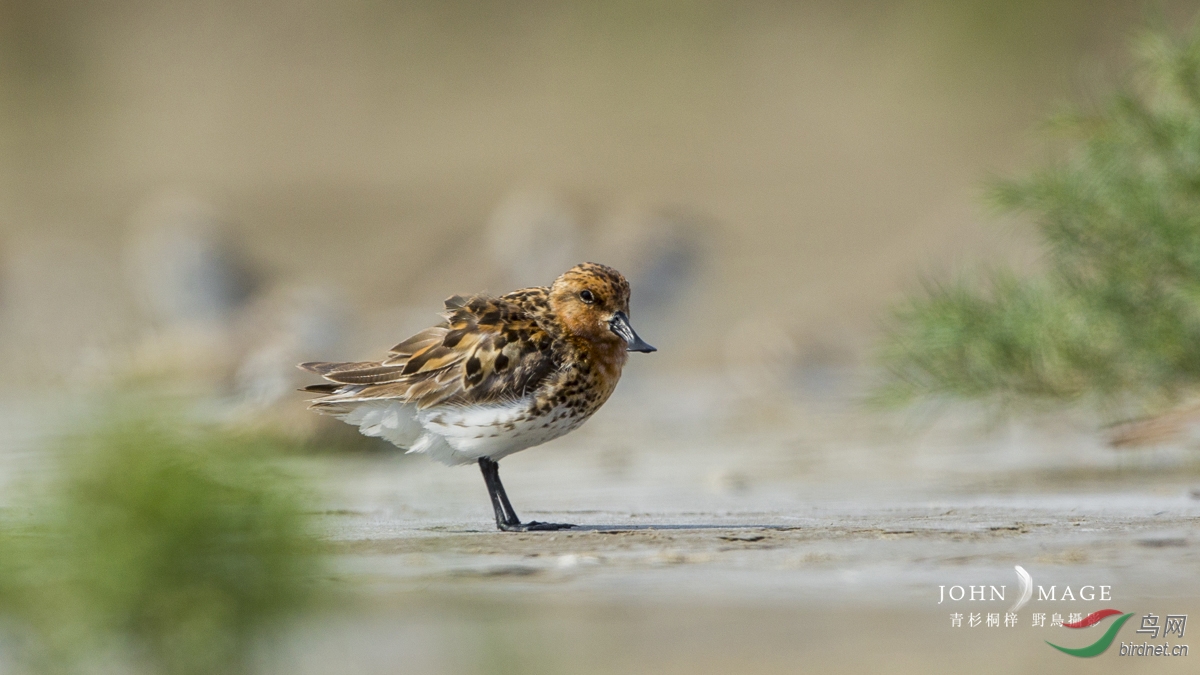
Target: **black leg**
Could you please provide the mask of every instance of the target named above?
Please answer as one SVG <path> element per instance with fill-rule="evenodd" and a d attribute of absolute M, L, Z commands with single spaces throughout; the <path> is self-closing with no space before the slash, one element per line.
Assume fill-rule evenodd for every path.
<path fill-rule="evenodd" d="M 498 475 L 498 463 L 493 461 L 493 467 L 494 479 L 499 499 L 507 516 L 505 524 L 511 526 L 518 526 L 521 524 L 519 519 L 507 496 L 506 491 Z"/>
<path fill-rule="evenodd" d="M 503 529 L 510 517 L 505 511 L 499 496 L 499 492 L 496 486 L 498 482 L 498 464 L 487 458 L 480 458 L 478 462 L 485 481 L 493 507 L 496 521 L 498 529 Z"/>
<path fill-rule="evenodd" d="M 498 463 L 488 458 L 480 458 L 478 462 L 486 484 L 493 507 L 498 529 L 505 531 L 549 531 L 573 528 L 575 525 L 560 523 L 544 523 L 536 521 L 521 523 L 507 496 L 498 473 Z"/>

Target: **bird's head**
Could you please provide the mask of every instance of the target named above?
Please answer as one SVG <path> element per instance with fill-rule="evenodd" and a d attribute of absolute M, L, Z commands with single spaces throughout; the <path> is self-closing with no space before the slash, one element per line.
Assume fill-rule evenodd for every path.
<path fill-rule="evenodd" d="M 632 328 L 629 319 L 630 286 L 622 274 L 615 269 L 595 263 L 583 263 L 572 268 L 557 278 L 550 289 L 549 300 L 552 311 L 558 316 L 569 333 L 600 345 L 623 346 L 626 351 L 653 352 L 657 350 L 641 339 Z"/>

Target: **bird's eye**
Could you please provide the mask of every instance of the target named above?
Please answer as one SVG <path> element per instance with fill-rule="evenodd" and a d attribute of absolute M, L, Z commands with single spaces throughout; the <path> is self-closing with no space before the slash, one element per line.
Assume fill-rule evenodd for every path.
<path fill-rule="evenodd" d="M 580 298 L 584 303 L 589 304 L 594 304 L 596 300 L 595 295 L 589 290 L 583 290 L 580 294 Z"/>

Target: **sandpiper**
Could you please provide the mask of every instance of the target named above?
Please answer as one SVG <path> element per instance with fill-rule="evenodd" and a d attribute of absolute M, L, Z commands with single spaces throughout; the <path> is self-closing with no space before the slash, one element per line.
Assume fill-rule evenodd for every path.
<path fill-rule="evenodd" d="M 364 435 L 382 438 L 411 453 L 424 453 L 450 466 L 478 462 L 490 495 L 498 529 L 505 531 L 556 530 L 574 527 L 564 523 L 521 522 L 508 499 L 498 473 L 499 459 L 564 435 L 580 426 L 605 403 L 617 385 L 629 351 L 650 352 L 657 351 L 638 336 L 629 323 L 630 285 L 617 270 L 595 263 L 582 263 L 562 274 L 548 287 L 527 288 L 499 296 L 452 296 L 445 301 L 444 321 L 422 331 L 393 347 L 386 359 L 378 362 L 308 362 L 299 367 L 321 375 L 331 383 L 309 386 L 304 390 L 324 394 L 311 401 L 311 408 L 357 426 Z"/>

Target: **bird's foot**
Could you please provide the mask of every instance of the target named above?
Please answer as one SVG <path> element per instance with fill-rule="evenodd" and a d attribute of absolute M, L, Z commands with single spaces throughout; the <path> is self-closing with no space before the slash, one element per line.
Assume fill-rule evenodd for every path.
<path fill-rule="evenodd" d="M 499 529 L 503 531 L 517 532 L 534 531 L 555 531 L 569 529 L 577 526 L 573 524 L 563 523 L 550 523 L 535 521 L 531 521 L 524 523 L 516 523 L 512 524 L 506 523 L 499 524 Z"/>

